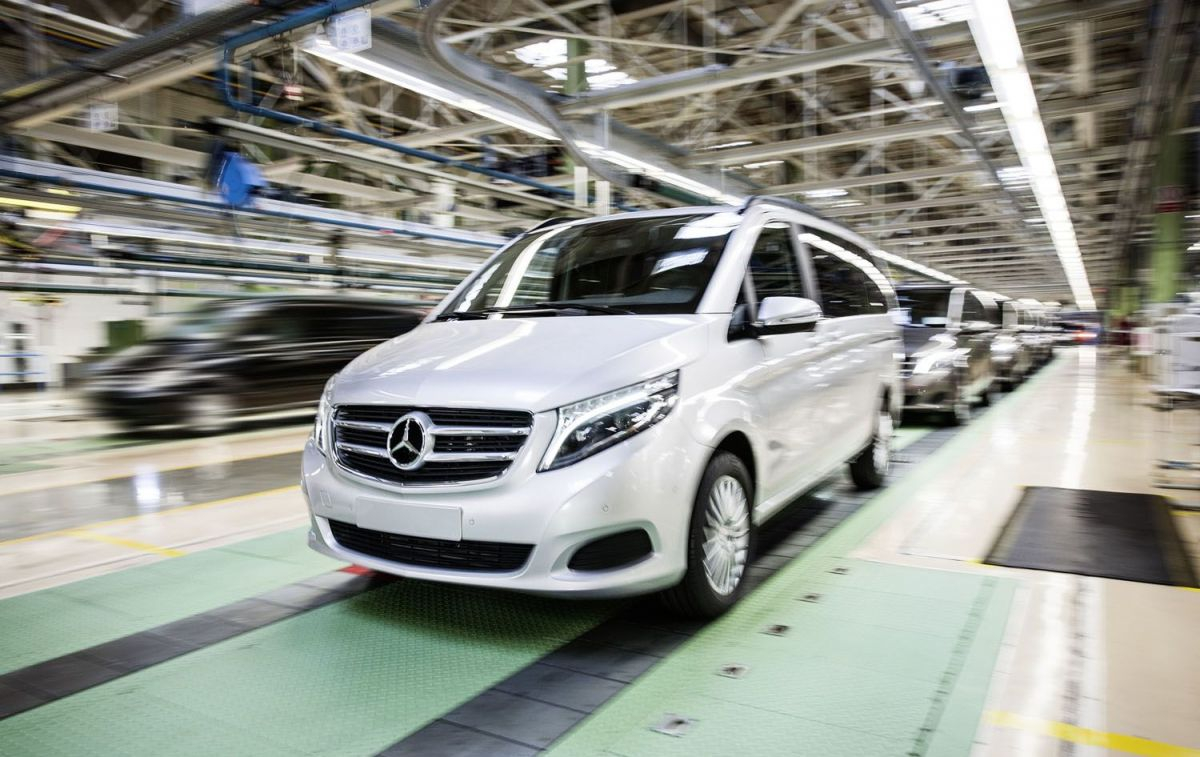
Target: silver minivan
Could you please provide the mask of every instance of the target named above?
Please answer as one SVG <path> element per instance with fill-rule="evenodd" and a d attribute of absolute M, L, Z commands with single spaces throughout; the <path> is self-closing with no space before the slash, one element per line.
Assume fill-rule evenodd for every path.
<path fill-rule="evenodd" d="M 845 463 L 858 487 L 880 486 L 889 467 L 892 432 L 900 401 L 895 294 L 860 237 L 799 207 L 773 200 L 752 200 L 743 207 L 707 207 L 649 211 L 543 225 L 517 238 L 473 273 L 416 329 L 364 354 L 329 381 L 303 460 L 302 487 L 312 512 L 310 544 L 324 554 L 382 571 L 423 579 L 563 596 L 598 597 L 661 592 L 670 606 L 685 614 L 711 617 L 731 605 L 742 591 L 757 526 Z"/>

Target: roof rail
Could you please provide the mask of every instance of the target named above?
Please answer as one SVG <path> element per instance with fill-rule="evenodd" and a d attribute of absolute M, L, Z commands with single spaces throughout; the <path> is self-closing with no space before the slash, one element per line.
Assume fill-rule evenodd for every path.
<path fill-rule="evenodd" d="M 806 213 L 830 222 L 834 222 L 814 208 L 806 204 L 797 201 L 775 196 L 763 195 L 755 195 L 748 198 L 739 211 L 739 213 L 744 213 L 754 206 L 764 204 L 770 204 L 788 208 Z"/>
<path fill-rule="evenodd" d="M 560 216 L 556 216 L 544 220 L 532 227 L 526 230 L 524 234 L 552 226 L 558 225 L 567 221 L 576 220 L 570 217 Z"/>

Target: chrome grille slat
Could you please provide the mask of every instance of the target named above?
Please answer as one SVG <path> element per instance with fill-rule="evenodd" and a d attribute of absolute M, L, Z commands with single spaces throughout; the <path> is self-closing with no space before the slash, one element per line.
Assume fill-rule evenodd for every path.
<path fill-rule="evenodd" d="M 365 455 L 387 459 L 388 455 L 387 450 L 382 448 L 370 447 L 363 445 L 344 442 L 338 442 L 336 446 L 338 450 L 349 451 Z"/>
<path fill-rule="evenodd" d="M 527 436 L 531 431 L 530 427 L 475 427 L 465 426 L 461 427 L 445 426 L 438 425 L 431 428 L 429 432 L 437 436 Z"/>
<path fill-rule="evenodd" d="M 497 453 L 493 452 L 470 452 L 446 453 L 432 452 L 426 458 L 426 463 L 465 462 L 489 462 L 510 461 L 515 458 L 516 452 Z"/>
<path fill-rule="evenodd" d="M 451 485 L 492 481 L 504 474 L 518 455 L 532 431 L 532 414 L 524 411 L 511 411 L 400 406 L 350 405 L 335 408 L 330 426 L 336 462 L 345 470 L 381 482 L 417 486 Z M 434 423 L 425 430 L 432 439 L 432 447 L 419 468 L 405 471 L 394 465 L 387 449 L 388 436 L 397 420 L 413 410 L 425 413 Z"/>
<path fill-rule="evenodd" d="M 384 422 L 345 420 L 335 420 L 335 425 L 342 428 L 347 428 L 361 430 L 378 431 L 384 433 L 388 433 L 391 429 L 393 424 Z"/>

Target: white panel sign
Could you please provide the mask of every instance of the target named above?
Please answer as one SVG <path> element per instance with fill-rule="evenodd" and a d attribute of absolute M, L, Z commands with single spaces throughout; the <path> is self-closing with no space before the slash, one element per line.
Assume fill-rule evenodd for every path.
<path fill-rule="evenodd" d="M 345 52 L 357 52 L 371 48 L 371 16 L 369 10 L 365 8 L 361 8 L 332 16 L 327 26 L 327 36 L 336 49 Z"/>
<path fill-rule="evenodd" d="M 90 132 L 108 132 L 116 130 L 118 125 L 118 107 L 116 103 L 96 103 L 89 106 L 87 110 L 87 127 Z"/>

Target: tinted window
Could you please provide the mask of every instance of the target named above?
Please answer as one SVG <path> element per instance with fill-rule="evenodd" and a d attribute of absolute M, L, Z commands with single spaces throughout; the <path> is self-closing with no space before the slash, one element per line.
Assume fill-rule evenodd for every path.
<path fill-rule="evenodd" d="M 897 292 L 898 303 L 900 308 L 908 311 L 908 322 L 917 325 L 933 325 L 944 326 L 948 323 L 950 288 L 899 288 Z"/>
<path fill-rule="evenodd" d="M 477 311 L 487 308 L 528 305 L 549 301 L 611 306 L 640 313 L 695 313 L 731 231 L 737 228 L 740 218 L 735 212 L 613 219 L 571 226 L 558 226 L 530 233 L 509 247 L 474 277 L 460 295 L 448 304 L 442 313 Z"/>
<path fill-rule="evenodd" d="M 782 296 L 801 297 L 805 296 L 796 253 L 793 243 L 790 225 L 781 223 L 771 223 L 762 229 L 751 255 L 749 270 L 756 296 L 760 300 L 772 296 Z"/>
<path fill-rule="evenodd" d="M 830 309 L 830 304 L 840 311 L 838 315 L 855 315 L 867 313 L 885 313 L 889 310 L 888 299 L 880 284 L 871 278 L 878 277 L 879 281 L 885 281 L 882 275 L 871 266 L 869 259 L 858 245 L 839 236 L 817 230 L 808 230 L 800 237 L 809 247 L 825 307 L 824 312 L 831 317 L 837 317 Z M 863 266 L 871 268 L 870 274 Z"/>
<path fill-rule="evenodd" d="M 964 297 L 962 320 L 964 322 L 976 322 L 987 321 L 987 314 L 983 305 L 973 293 L 967 292 Z"/>

